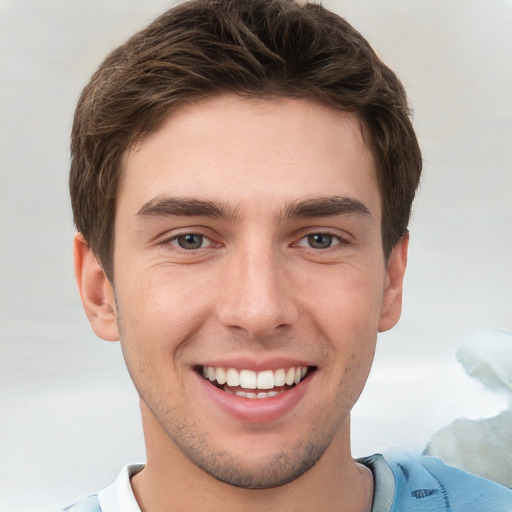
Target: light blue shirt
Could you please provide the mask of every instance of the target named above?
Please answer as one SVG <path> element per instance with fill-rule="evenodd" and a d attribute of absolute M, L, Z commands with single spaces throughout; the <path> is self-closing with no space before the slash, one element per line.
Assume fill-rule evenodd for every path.
<path fill-rule="evenodd" d="M 437 458 L 424 456 L 415 458 L 401 453 L 392 453 L 385 456 L 378 454 L 357 460 L 372 471 L 374 478 L 374 498 L 371 512 L 512 512 L 512 491 L 496 483 L 446 465 Z M 144 467 L 141 465 L 126 466 L 115 482 L 97 494 L 64 509 L 70 512 L 140 512 L 130 484 L 130 478 Z"/>

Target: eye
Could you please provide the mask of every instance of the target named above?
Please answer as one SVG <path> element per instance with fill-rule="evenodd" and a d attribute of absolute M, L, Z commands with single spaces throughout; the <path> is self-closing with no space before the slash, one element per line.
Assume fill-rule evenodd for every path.
<path fill-rule="evenodd" d="M 317 249 L 323 249 L 331 247 L 333 244 L 333 236 L 328 234 L 319 233 L 317 234 L 312 234 L 307 236 L 307 240 L 310 247 Z"/>
<path fill-rule="evenodd" d="M 326 233 L 314 233 L 304 237 L 299 243 L 298 245 L 308 247 L 315 249 L 327 249 L 331 247 L 340 243 L 340 238 L 334 235 Z"/>
<path fill-rule="evenodd" d="M 173 245 L 178 245 L 180 249 L 191 250 L 200 249 L 213 244 L 208 238 L 200 234 L 189 233 L 185 234 L 179 235 L 170 240 Z"/>

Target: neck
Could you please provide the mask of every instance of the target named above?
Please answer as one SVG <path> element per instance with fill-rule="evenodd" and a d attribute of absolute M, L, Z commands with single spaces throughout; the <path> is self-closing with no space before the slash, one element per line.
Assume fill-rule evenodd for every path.
<path fill-rule="evenodd" d="M 370 512 L 373 493 L 373 480 L 370 471 L 356 463 L 351 457 L 349 445 L 349 418 L 337 431 L 331 443 L 317 463 L 302 475 L 288 484 L 268 489 L 246 489 L 233 486 L 219 481 L 199 468 L 172 443 L 153 417 L 149 418 L 147 410 L 143 415 L 147 450 L 147 463 L 145 469 L 131 479 L 132 487 L 142 512 L 163 512 L 171 509 L 178 512 L 192 510 L 207 510 L 214 512 L 229 510 L 243 510 L 247 512 L 262 512 L 271 511 L 290 512 L 300 510 L 314 510 L 318 512 Z"/>

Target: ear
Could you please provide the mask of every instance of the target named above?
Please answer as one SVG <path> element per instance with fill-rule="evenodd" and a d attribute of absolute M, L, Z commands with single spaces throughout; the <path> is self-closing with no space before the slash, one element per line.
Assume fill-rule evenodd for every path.
<path fill-rule="evenodd" d="M 395 326 L 400 317 L 402 308 L 402 300 L 403 282 L 407 261 L 407 257 L 409 236 L 405 235 L 395 246 L 392 251 L 388 260 L 386 274 L 386 278 L 381 309 L 381 313 L 378 327 L 380 333 L 388 330 Z"/>
<path fill-rule="evenodd" d="M 82 235 L 78 233 L 74 239 L 74 262 L 75 276 L 85 312 L 93 330 L 98 337 L 108 341 L 118 341 L 119 337 L 116 319 L 116 308 L 114 290 L 105 273 Z"/>

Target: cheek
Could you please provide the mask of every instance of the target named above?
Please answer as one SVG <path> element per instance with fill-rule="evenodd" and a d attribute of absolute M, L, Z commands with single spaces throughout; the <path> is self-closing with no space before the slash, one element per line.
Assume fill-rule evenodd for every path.
<path fill-rule="evenodd" d="M 376 333 L 381 310 L 383 279 L 379 273 L 368 269 L 341 268 L 325 276 L 321 281 L 313 281 L 309 284 L 313 286 L 321 293 L 310 294 L 307 300 L 308 307 L 315 311 L 315 317 L 318 318 L 318 323 L 328 329 L 339 332 L 368 333 Z"/>
<path fill-rule="evenodd" d="M 329 293 L 323 294 L 310 302 L 310 307 L 315 309 L 311 316 L 314 320 L 316 328 L 327 342 L 324 346 L 325 350 L 323 360 L 327 366 L 335 371 L 338 391 L 350 404 L 359 395 L 369 372 L 374 355 L 382 296 L 379 279 L 376 274 L 357 272 L 344 274 L 340 273 L 329 280 Z"/>
<path fill-rule="evenodd" d="M 183 328 L 192 320 L 200 315 L 210 301 L 207 280 L 200 273 L 192 272 L 177 272 L 172 268 L 163 266 L 159 268 L 150 268 L 131 277 L 124 289 L 120 291 L 126 299 L 124 303 L 130 308 L 130 319 L 138 318 L 146 324 L 146 328 L 158 328 L 167 324 L 174 326 L 173 330 Z"/>
<path fill-rule="evenodd" d="M 116 296 L 118 308 L 118 323 L 123 351 L 128 364 L 141 367 L 150 365 L 156 368 L 179 356 L 180 350 L 206 320 L 208 298 L 201 286 L 201 282 L 191 282 L 190 277 L 182 274 L 173 275 L 161 268 L 159 272 L 151 271 L 132 274 L 130 279 L 116 286 Z"/>

